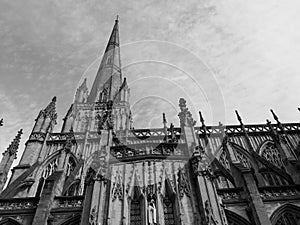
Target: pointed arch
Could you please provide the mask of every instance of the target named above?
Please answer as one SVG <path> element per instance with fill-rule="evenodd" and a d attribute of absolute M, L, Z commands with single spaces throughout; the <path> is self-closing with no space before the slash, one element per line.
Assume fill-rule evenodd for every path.
<path fill-rule="evenodd" d="M 130 183 L 130 187 L 128 191 L 128 208 L 129 218 L 130 224 L 134 225 L 138 225 L 142 224 L 142 221 L 144 221 L 146 217 L 145 212 L 145 197 L 141 190 L 140 183 L 138 179 L 138 176 L 135 169 L 134 168 L 132 179 Z"/>
<path fill-rule="evenodd" d="M 216 156 L 212 163 L 217 170 L 216 169 L 215 173 L 217 177 L 216 182 L 217 187 L 220 188 L 228 188 L 235 187 L 235 183 L 231 173 L 231 167 L 226 151 L 221 147 L 220 147 Z"/>
<path fill-rule="evenodd" d="M 280 169 L 284 170 L 285 172 L 285 166 L 279 150 L 277 148 L 274 142 L 269 140 L 265 141 L 265 143 L 264 141 L 258 150 L 260 156 L 261 156 L 269 162 Z"/>
<path fill-rule="evenodd" d="M 169 225 L 175 225 L 176 223 L 176 212 L 178 208 L 176 202 L 177 204 L 176 198 L 176 194 L 174 190 L 168 177 L 167 176 L 164 182 L 164 192 L 162 196 L 163 197 L 162 201 L 163 205 L 164 221 L 164 224 Z"/>
<path fill-rule="evenodd" d="M 251 225 L 249 221 L 236 213 L 229 210 L 225 209 L 225 212 L 228 223 L 228 225 Z"/>
<path fill-rule="evenodd" d="M 75 196 L 79 195 L 80 185 L 80 179 L 77 179 L 71 183 L 66 189 L 63 194 L 63 196 Z"/>
<path fill-rule="evenodd" d="M 289 203 L 288 203 L 286 204 L 285 204 L 276 209 L 271 216 L 270 219 L 273 225 L 296 225 L 300 224 L 300 207 L 294 205 Z"/>
<path fill-rule="evenodd" d="M 248 151 L 244 148 L 238 144 L 237 144 L 233 142 L 229 142 L 232 146 L 233 147 L 236 158 L 246 167 L 250 168 L 254 168 L 255 163 L 249 151 Z"/>
<path fill-rule="evenodd" d="M 7 218 L 6 218 L 0 221 L 0 225 L 21 225 L 21 223 L 20 223 L 16 220 L 10 217 L 9 217 Z"/>
<path fill-rule="evenodd" d="M 143 213 L 144 209 L 144 199 L 143 195 L 139 186 L 134 186 L 132 192 L 130 197 L 129 195 L 129 215 L 130 224 L 133 225 L 138 225 L 142 224 L 142 221 L 144 221 L 144 217 Z"/>
<path fill-rule="evenodd" d="M 78 214 L 77 215 L 70 217 L 65 220 L 61 223 L 58 225 L 79 225 L 81 221 L 80 222 L 81 218 L 81 216 L 82 215 Z"/>

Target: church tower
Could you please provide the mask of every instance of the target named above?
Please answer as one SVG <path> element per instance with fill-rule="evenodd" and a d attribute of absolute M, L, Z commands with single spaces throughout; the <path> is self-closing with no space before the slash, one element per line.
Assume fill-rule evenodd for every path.
<path fill-rule="evenodd" d="M 39 225 L 251 225 L 300 225 L 300 220 L 300 130 L 300 123 L 281 123 L 273 110 L 271 112 L 276 123 L 246 125 L 237 111 L 238 125 L 229 125 L 207 126 L 200 111 L 199 127 L 188 107 L 184 98 L 179 99 L 178 111 L 179 127 L 167 123 L 167 116 L 162 111 L 162 126 L 158 128 L 133 129 L 129 99 L 130 91 L 126 79 L 122 77 L 119 31 L 119 20 L 116 19 L 90 92 L 85 78 L 75 93 L 75 97 L 64 118 L 60 132 L 54 132 L 57 118 L 55 96 L 38 115 L 18 165 L 13 168 L 11 177 L 6 188 L 2 190 L 6 181 L 8 172 L 16 155 L 22 131 L 20 131 L 4 154 L 0 165 L 0 224 Z"/>

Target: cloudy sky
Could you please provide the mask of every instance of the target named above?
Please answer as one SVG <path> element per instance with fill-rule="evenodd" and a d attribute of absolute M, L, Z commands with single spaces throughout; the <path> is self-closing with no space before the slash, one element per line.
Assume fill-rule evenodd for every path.
<path fill-rule="evenodd" d="M 47 105 L 51 98 L 56 95 L 58 99 L 57 108 L 59 125 L 72 101 L 77 86 L 87 76 L 90 85 L 98 66 L 116 15 L 120 15 L 120 32 L 123 75 L 127 77 L 131 90 L 131 101 L 136 127 L 161 127 L 161 113 L 166 111 L 168 122 L 178 123 L 178 97 L 185 97 L 194 116 L 198 120 L 197 110 L 203 111 L 208 124 L 217 124 L 219 120 L 227 124 L 237 124 L 233 110 L 238 109 L 245 123 L 264 123 L 266 118 L 270 118 L 269 108 L 273 108 L 283 122 L 298 122 L 300 118 L 299 108 L 300 38 L 300 2 L 296 0 L 253 0 L 249 1 L 227 0 L 111 1 L 101 0 L 0 0 L 0 100 L 1 104 L 0 117 L 4 118 L 4 127 L 0 128 L 0 146 L 3 152 L 20 127 L 24 132 L 21 153 L 39 110 Z"/>

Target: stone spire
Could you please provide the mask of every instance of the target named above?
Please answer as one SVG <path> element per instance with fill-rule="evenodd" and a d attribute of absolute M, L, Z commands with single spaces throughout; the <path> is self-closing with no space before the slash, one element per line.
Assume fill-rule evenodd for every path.
<path fill-rule="evenodd" d="M 75 98 L 75 102 L 82 103 L 86 102 L 88 94 L 87 79 L 88 78 L 85 78 L 81 85 L 80 85 L 76 91 Z"/>
<path fill-rule="evenodd" d="M 107 45 L 99 68 L 95 79 L 90 93 L 88 97 L 88 102 L 92 103 L 92 102 L 113 100 L 117 94 L 122 83 L 121 68 L 120 56 L 119 39 L 119 21 L 117 17 Z"/>
<path fill-rule="evenodd" d="M 52 119 L 53 120 L 55 120 L 57 118 L 56 107 L 56 97 L 55 95 L 52 99 L 52 100 L 45 109 L 41 111 L 41 112 L 44 117 L 48 117 Z"/>
<path fill-rule="evenodd" d="M 9 155 L 11 155 L 16 154 L 18 149 L 21 137 L 22 133 L 23 135 L 23 131 L 24 130 L 20 129 L 15 137 L 7 149 L 3 154 L 3 155 L 7 153 L 9 153 Z"/>

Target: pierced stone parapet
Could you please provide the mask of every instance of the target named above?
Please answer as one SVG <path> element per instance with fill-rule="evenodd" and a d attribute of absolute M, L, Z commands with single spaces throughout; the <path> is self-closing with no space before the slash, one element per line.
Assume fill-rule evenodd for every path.
<path fill-rule="evenodd" d="M 21 209 L 19 210 L 30 209 L 35 209 L 37 206 L 38 202 L 38 198 L 14 198 L 10 199 L 0 199 L 0 211 L 3 210 L 16 210 Z"/>
<path fill-rule="evenodd" d="M 284 186 L 274 186 L 260 187 L 259 189 L 260 195 L 264 202 L 265 201 L 278 201 L 282 200 L 285 201 L 290 198 L 293 199 L 300 199 L 300 185 L 288 185 Z"/>
<path fill-rule="evenodd" d="M 84 196 L 56 196 L 54 200 L 54 207 L 57 208 L 70 208 L 81 207 L 83 206 Z"/>
<path fill-rule="evenodd" d="M 242 195 L 243 189 L 244 188 L 228 188 L 224 189 L 217 189 L 217 192 L 220 198 L 225 202 L 229 200 L 230 201 L 240 201 L 245 200 Z"/>

